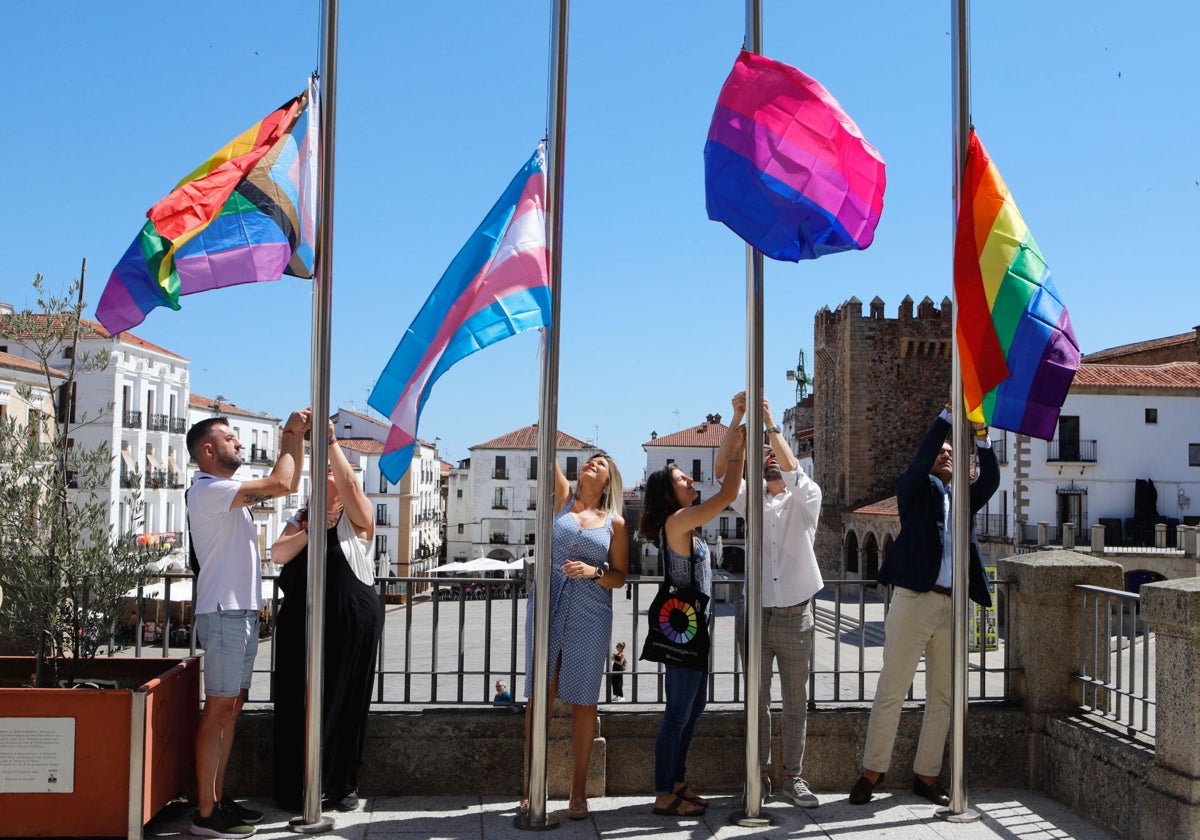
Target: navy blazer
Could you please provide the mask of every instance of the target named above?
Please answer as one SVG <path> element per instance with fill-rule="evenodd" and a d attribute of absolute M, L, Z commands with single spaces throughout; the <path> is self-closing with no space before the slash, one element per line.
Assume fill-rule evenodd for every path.
<path fill-rule="evenodd" d="M 929 473 L 952 425 L 939 416 L 928 431 L 914 458 L 895 483 L 901 529 L 878 572 L 877 579 L 882 584 L 902 587 L 919 592 L 929 592 L 936 583 L 942 561 L 944 524 L 943 488 L 940 481 Z M 971 599 L 982 606 L 990 606 L 992 602 L 983 569 L 979 548 L 974 531 L 974 516 L 995 492 L 999 484 L 998 463 L 994 449 L 977 446 L 979 476 L 970 486 L 970 538 L 969 593 Z"/>

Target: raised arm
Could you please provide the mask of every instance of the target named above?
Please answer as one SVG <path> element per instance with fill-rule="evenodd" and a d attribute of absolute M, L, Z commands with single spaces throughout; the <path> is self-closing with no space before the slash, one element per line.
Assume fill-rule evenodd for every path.
<path fill-rule="evenodd" d="M 271 562 L 279 565 L 283 565 L 291 561 L 307 547 L 308 541 L 307 527 L 300 527 L 294 520 L 289 520 L 279 538 L 273 543 L 271 551 Z"/>
<path fill-rule="evenodd" d="M 369 541 L 374 537 L 374 519 L 371 504 L 357 480 L 352 467 L 336 439 L 332 422 L 329 422 L 329 460 L 331 473 L 341 499 L 345 513 L 353 525 L 358 536 Z"/>
<path fill-rule="evenodd" d="M 784 472 L 796 472 L 800 466 L 786 437 L 783 433 L 781 428 L 776 424 L 771 415 L 768 401 L 764 396 L 762 406 L 764 424 L 769 431 L 768 437 L 771 447 L 775 453 L 776 459 L 780 469 Z"/>
<path fill-rule="evenodd" d="M 686 555 L 691 551 L 690 532 L 719 515 L 736 497 L 740 484 L 746 444 L 746 431 L 744 426 L 739 426 L 733 437 L 727 465 L 727 477 L 716 494 L 699 504 L 680 509 L 668 517 L 665 525 L 669 546 L 679 554 Z"/>
<path fill-rule="evenodd" d="M 733 445 L 733 438 L 737 435 L 746 407 L 746 395 L 743 391 L 735 394 L 731 400 L 733 412 L 728 429 L 723 439 L 719 449 L 714 459 L 714 474 L 718 480 L 723 480 L 726 474 L 726 469 Z"/>
<path fill-rule="evenodd" d="M 555 476 L 554 512 L 561 510 L 570 496 L 570 485 L 559 464 L 556 452 L 552 460 Z"/>
<path fill-rule="evenodd" d="M 300 481 L 300 467 L 303 457 L 303 433 L 311 427 L 311 410 L 303 409 L 290 414 L 281 435 L 280 455 L 268 476 L 241 483 L 229 509 L 248 506 L 297 492 Z"/>

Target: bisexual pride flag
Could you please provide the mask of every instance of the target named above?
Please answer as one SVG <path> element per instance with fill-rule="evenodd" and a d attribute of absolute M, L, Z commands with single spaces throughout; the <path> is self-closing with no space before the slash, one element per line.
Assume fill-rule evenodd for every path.
<path fill-rule="evenodd" d="M 722 222 L 767 257 L 795 262 L 847 250 L 863 250 L 871 244 L 882 210 L 886 178 L 884 161 L 835 99 L 822 85 L 794 67 L 742 50 L 719 95 L 704 151 L 707 217 Z"/>
<path fill-rule="evenodd" d="M 1053 438 L 1059 413 L 1080 362 L 1080 352 L 1070 318 L 1051 279 L 1050 272 L 1002 177 L 975 133 L 971 129 L 960 198 L 954 260 L 954 281 L 964 396 L 971 419 L 1012 431 L 1045 439 Z"/>
<path fill-rule="evenodd" d="M 180 182 L 173 191 L 148 210 L 146 223 L 110 275 L 96 310 L 97 318 L 112 335 L 139 325 L 151 310 L 161 305 L 178 311 L 180 296 L 239 284 L 278 280 L 284 273 L 307 279 L 313 277 L 317 211 L 318 92 L 315 78 L 304 93 L 289 101 L 227 144 Z"/>
<path fill-rule="evenodd" d="M 468 355 L 515 334 L 551 324 L 549 277 L 544 205 L 544 147 L 537 149 L 454 259 L 403 336 L 379 378 L 367 402 L 393 423 L 379 467 L 392 483 L 398 482 L 410 466 L 421 412 L 434 383 L 450 367 Z"/>

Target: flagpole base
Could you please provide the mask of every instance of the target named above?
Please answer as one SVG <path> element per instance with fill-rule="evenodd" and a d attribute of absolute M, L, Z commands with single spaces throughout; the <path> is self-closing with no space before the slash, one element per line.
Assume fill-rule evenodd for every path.
<path fill-rule="evenodd" d="M 774 820 L 768 816 L 761 814 L 751 817 L 749 817 L 744 810 L 731 813 L 728 820 L 729 824 L 752 828 L 761 828 L 775 826 Z"/>
<path fill-rule="evenodd" d="M 544 818 L 544 821 L 539 823 L 532 821 L 529 813 L 519 814 L 513 820 L 513 826 L 518 829 L 530 831 L 544 831 L 556 829 L 560 827 L 559 819 L 556 814 L 547 813 Z"/>
<path fill-rule="evenodd" d="M 303 816 L 291 819 L 288 824 L 289 830 L 295 833 L 308 834 L 315 834 L 324 833 L 332 830 L 335 826 L 335 822 L 333 818 L 325 816 L 320 816 L 317 821 L 312 823 L 306 822 Z"/>
<path fill-rule="evenodd" d="M 981 812 L 969 807 L 960 812 L 956 812 L 947 807 L 936 809 L 935 814 L 939 819 L 947 822 L 956 823 L 970 823 L 979 821 L 983 818 Z"/>

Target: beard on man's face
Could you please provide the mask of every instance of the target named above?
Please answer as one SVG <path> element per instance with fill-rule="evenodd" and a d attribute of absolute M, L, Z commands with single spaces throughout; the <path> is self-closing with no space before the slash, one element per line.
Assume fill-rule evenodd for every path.
<path fill-rule="evenodd" d="M 776 465 L 772 465 L 764 467 L 764 481 L 768 482 L 782 480 L 782 470 Z"/>

